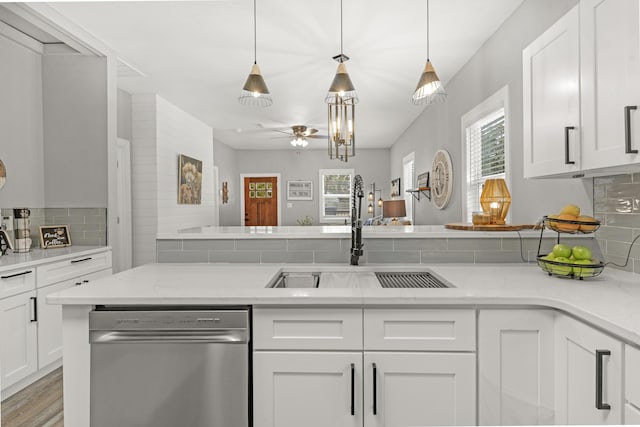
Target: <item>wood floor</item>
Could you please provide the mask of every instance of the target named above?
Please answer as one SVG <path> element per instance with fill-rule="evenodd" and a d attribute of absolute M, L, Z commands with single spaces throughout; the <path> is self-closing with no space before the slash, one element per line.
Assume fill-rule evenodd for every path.
<path fill-rule="evenodd" d="M 2 402 L 2 417 L 0 426 L 5 427 L 63 427 L 63 401 L 62 368 L 59 368 Z"/>

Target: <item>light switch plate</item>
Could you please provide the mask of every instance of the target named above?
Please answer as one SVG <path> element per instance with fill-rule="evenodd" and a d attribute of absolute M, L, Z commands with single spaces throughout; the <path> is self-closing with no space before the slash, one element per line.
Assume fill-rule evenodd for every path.
<path fill-rule="evenodd" d="M 2 216 L 1 226 L 4 230 L 8 231 L 12 231 L 14 228 L 13 223 L 14 225 L 13 216 L 6 215 L 8 216 Z"/>

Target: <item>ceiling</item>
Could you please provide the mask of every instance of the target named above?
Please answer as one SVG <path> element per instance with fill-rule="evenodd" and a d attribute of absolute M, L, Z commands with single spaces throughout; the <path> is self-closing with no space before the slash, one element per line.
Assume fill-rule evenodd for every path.
<path fill-rule="evenodd" d="M 257 0 L 257 59 L 273 99 L 273 105 L 263 110 L 244 106 L 236 101 L 253 62 L 253 16 L 251 0 L 221 0 L 217 1 L 71 2 L 51 5 L 111 47 L 122 60 L 145 75 L 129 72 L 119 77 L 119 87 L 131 93 L 156 93 L 213 127 L 216 138 L 236 149 L 275 149 L 292 148 L 286 138 L 272 139 L 282 135 L 270 129 L 304 124 L 326 133 L 326 105 L 324 99 L 338 65 L 331 58 L 340 52 L 340 2 L 336 0 Z M 344 53 L 352 59 L 346 64 L 360 100 L 356 108 L 356 134 L 358 148 L 389 148 L 425 108 L 411 104 L 411 96 L 426 61 L 426 0 L 344 0 Z M 445 85 L 523 0 L 430 0 L 431 60 Z M 324 139 L 310 140 L 309 148 L 327 149 Z"/>

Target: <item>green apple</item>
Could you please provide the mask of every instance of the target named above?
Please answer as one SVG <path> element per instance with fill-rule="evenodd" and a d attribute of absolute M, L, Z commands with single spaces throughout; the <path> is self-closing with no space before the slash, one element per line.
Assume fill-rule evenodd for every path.
<path fill-rule="evenodd" d="M 592 253 L 591 249 L 585 246 L 574 246 L 572 250 L 572 254 L 575 258 L 577 260 L 586 260 L 590 261 L 592 257 Z"/>
<path fill-rule="evenodd" d="M 555 255 L 553 252 L 551 252 L 545 256 L 544 259 L 553 260 L 554 260 L 556 256 Z"/>
<path fill-rule="evenodd" d="M 581 277 L 589 277 L 593 276 L 596 270 L 595 268 L 585 267 L 579 267 L 575 265 L 591 265 L 598 264 L 598 262 L 594 260 L 588 259 L 578 259 L 574 263 L 573 271 L 574 275 Z"/>
<path fill-rule="evenodd" d="M 571 265 L 564 265 L 548 264 L 552 273 L 559 275 L 564 276 L 570 275 L 572 271 Z M 570 264 L 572 262 L 566 257 L 557 257 L 553 261 L 560 263 Z"/>
<path fill-rule="evenodd" d="M 567 258 L 571 255 L 572 251 L 570 247 L 564 244 L 556 244 L 553 248 L 553 252 L 556 258 L 561 257 Z"/>

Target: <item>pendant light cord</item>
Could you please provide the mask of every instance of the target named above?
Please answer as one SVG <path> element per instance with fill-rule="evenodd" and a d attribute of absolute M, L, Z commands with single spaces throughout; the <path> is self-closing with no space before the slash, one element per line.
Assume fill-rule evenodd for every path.
<path fill-rule="evenodd" d="M 340 3 L 340 27 L 341 37 L 340 35 L 341 41 L 341 49 L 340 54 L 343 55 L 343 0 L 341 0 Z M 341 61 L 339 62 L 342 62 L 342 58 Z"/>
<path fill-rule="evenodd" d="M 256 8 L 256 0 L 253 1 L 254 23 L 254 64 L 257 64 L 257 29 Z"/>
<path fill-rule="evenodd" d="M 429 0 L 427 0 L 426 3 L 427 26 L 427 61 L 431 60 L 430 59 L 429 42 L 430 42 L 429 37 L 429 31 L 430 27 L 429 22 Z"/>

